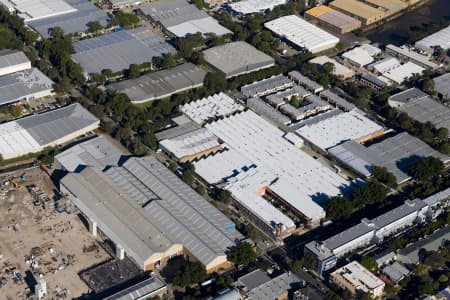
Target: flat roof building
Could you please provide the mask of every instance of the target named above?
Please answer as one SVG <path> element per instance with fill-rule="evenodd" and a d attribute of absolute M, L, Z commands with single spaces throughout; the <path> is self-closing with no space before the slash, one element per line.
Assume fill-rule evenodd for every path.
<path fill-rule="evenodd" d="M 154 276 L 139 282 L 112 295 L 103 299 L 106 300 L 142 300 L 153 297 L 158 296 L 163 296 L 167 291 L 167 287 L 165 283 L 157 277 Z"/>
<path fill-rule="evenodd" d="M 388 97 L 388 104 L 392 107 L 396 108 L 398 111 L 406 113 L 412 118 L 422 123 L 430 122 L 437 128 L 447 128 L 450 132 L 450 109 L 447 107 L 436 101 L 429 95 L 416 88 L 412 88 Z"/>
<path fill-rule="evenodd" d="M 3 159 L 9 159 L 41 151 L 47 147 L 52 147 L 63 144 L 98 128 L 100 121 L 94 116 L 79 104 L 73 104 L 41 114 L 33 115 L 5 123 L 0 125 L 0 154 Z"/>
<path fill-rule="evenodd" d="M 76 8 L 73 7 L 64 0 L 21 0 L 17 1 L 7 0 L 0 0 L 0 5 L 4 7 L 10 11 L 8 12 L 14 12 L 18 14 L 26 22 L 65 14 L 76 11 Z"/>
<path fill-rule="evenodd" d="M 415 222 L 424 223 L 429 208 L 428 205 L 418 198 L 414 200 L 406 200 L 404 204 L 385 213 L 371 220 L 365 218 L 359 223 L 321 242 L 315 241 L 309 243 L 305 245 L 305 251 L 314 255 L 317 260 L 317 271 L 321 276 L 324 272 L 334 268 L 338 259 L 349 253 L 358 249 L 363 249 L 372 244 L 382 242 L 385 238 L 394 234 L 400 230 L 412 226 Z"/>
<path fill-rule="evenodd" d="M 450 73 L 447 73 L 433 79 L 435 87 L 434 88 L 438 95 L 441 99 L 450 99 Z"/>
<path fill-rule="evenodd" d="M 354 48 L 342 54 L 342 57 L 352 64 L 358 67 L 362 67 L 367 65 L 373 62 L 375 56 L 379 55 L 382 51 L 378 48 L 369 44 L 364 44 L 362 45 Z"/>
<path fill-rule="evenodd" d="M 401 264 L 397 262 L 393 262 L 395 263 L 386 266 L 382 269 L 382 273 L 389 277 L 393 282 L 397 283 L 407 277 L 411 274 L 411 272 Z"/>
<path fill-rule="evenodd" d="M 342 287 L 349 290 L 353 295 L 360 295 L 366 293 L 370 293 L 374 298 L 383 296 L 382 295 L 385 287 L 385 283 L 356 261 L 353 261 L 330 274 L 330 277 L 333 282 Z"/>
<path fill-rule="evenodd" d="M 321 92 L 320 92 L 319 96 L 323 99 L 334 105 L 338 108 L 344 111 L 350 111 L 357 107 L 356 106 L 345 99 L 336 94 L 329 90 L 325 90 Z"/>
<path fill-rule="evenodd" d="M 403 183 L 412 178 L 404 172 L 409 168 L 409 167 L 424 157 L 432 156 L 437 158 L 446 163 L 450 162 L 450 157 L 438 152 L 419 139 L 404 132 L 367 147 L 359 144 L 353 141 L 348 141 L 329 150 L 330 154 L 339 161 L 359 174 L 363 176 L 371 176 L 371 171 L 373 166 L 385 167 L 396 176 L 397 182 L 399 184 Z"/>
<path fill-rule="evenodd" d="M 278 36 L 287 40 L 299 48 L 304 49 L 314 54 L 335 47 L 340 39 L 295 15 L 289 15 L 265 23 L 264 26 Z"/>
<path fill-rule="evenodd" d="M 241 92 L 244 96 L 249 97 L 260 97 L 275 93 L 280 91 L 285 90 L 294 86 L 294 83 L 288 78 L 284 75 L 280 74 L 258 81 L 245 85 L 241 88 Z"/>
<path fill-rule="evenodd" d="M 372 75 L 368 74 L 362 74 L 360 78 L 359 79 L 360 82 L 365 85 L 377 90 L 378 91 L 388 86 L 390 81 L 386 78 L 383 79 L 383 76 L 376 77 Z"/>
<path fill-rule="evenodd" d="M 234 14 L 241 16 L 254 13 L 263 13 L 268 10 L 271 10 L 277 6 L 286 4 L 288 0 L 243 0 L 241 1 L 235 2 L 228 4 L 228 6 Z"/>
<path fill-rule="evenodd" d="M 79 63 L 87 74 L 100 73 L 104 70 L 108 69 L 115 73 L 127 69 L 133 64 L 141 64 L 147 62 L 151 62 L 153 57 L 161 56 L 162 54 L 175 53 L 175 49 L 161 38 L 155 34 L 148 28 L 143 27 L 125 31 L 112 32 L 92 38 L 78 41 L 73 44 L 75 52 L 72 56 L 73 60 Z"/>
<path fill-rule="evenodd" d="M 386 17 L 393 15 L 400 12 L 408 7 L 408 3 L 405 3 L 405 1 L 397 0 L 366 0 L 367 3 L 370 4 L 378 9 L 383 9 L 386 13 Z"/>
<path fill-rule="evenodd" d="M 0 50 L 0 76 L 6 75 L 17 72 L 26 70 L 31 69 L 31 61 L 27 57 L 22 51 L 14 50 Z"/>
<path fill-rule="evenodd" d="M 382 77 L 384 77 L 388 79 L 392 82 L 397 84 L 401 84 L 406 80 L 410 78 L 414 75 L 419 75 L 426 70 L 422 67 L 411 62 L 406 62 L 406 63 L 390 70 L 382 74 Z"/>
<path fill-rule="evenodd" d="M 354 109 L 348 112 L 343 112 L 334 116 L 315 123 L 308 124 L 296 130 L 298 134 L 319 148 L 325 151 L 348 140 L 354 140 L 360 143 L 382 136 L 384 133 L 384 129 L 379 125 L 365 116 L 363 112 L 357 109 Z"/>
<path fill-rule="evenodd" d="M 183 114 L 179 116 L 172 119 L 172 126 L 168 128 L 165 128 L 160 131 L 156 132 L 155 135 L 158 140 L 169 139 L 194 131 L 202 127 L 187 117 L 187 116 Z"/>
<path fill-rule="evenodd" d="M 138 158 L 134 157 L 129 159 L 120 167 L 113 167 L 103 171 L 89 166 L 79 173 L 70 173 L 61 180 L 60 188 L 62 193 L 68 195 L 69 199 L 80 209 L 91 225 L 91 232 L 95 232 L 97 227 L 115 243 L 116 247 L 133 259 L 140 268 L 146 271 L 165 265 L 169 259 L 175 256 L 186 254 L 203 264 L 208 272 L 215 272 L 230 266 L 226 256 L 226 251 L 244 237 L 235 230 L 235 224 L 226 217 L 163 165 L 154 157 L 149 156 Z"/>
<path fill-rule="evenodd" d="M 379 61 L 374 62 L 367 66 L 368 69 L 374 71 L 379 74 L 385 73 L 397 68 L 401 66 L 401 65 L 400 61 L 395 58 L 391 57 L 387 57 Z"/>
<path fill-rule="evenodd" d="M 353 17 L 357 18 L 361 21 L 363 26 L 367 26 L 381 20 L 386 16 L 386 12 L 382 9 L 377 9 L 372 6 L 360 1 L 354 0 L 335 0 L 329 4 L 330 7 L 342 12 Z"/>
<path fill-rule="evenodd" d="M 137 78 L 122 81 L 109 85 L 108 89 L 126 94 L 133 103 L 142 103 L 166 97 L 179 92 L 195 88 L 202 86 L 206 73 L 205 71 L 191 63 L 185 63 L 172 68 L 145 74 Z"/>
<path fill-rule="evenodd" d="M 291 273 L 283 273 L 273 278 L 271 278 L 263 272 L 259 270 L 256 270 L 238 279 L 239 283 L 243 282 L 243 290 L 249 300 L 272 299 L 288 299 L 288 293 L 301 287 L 302 287 L 301 280 L 295 275 Z"/>
<path fill-rule="evenodd" d="M 415 43 L 415 47 L 416 47 L 427 52 L 428 53 L 432 54 L 433 53 L 436 46 L 440 46 L 442 49 L 446 50 L 450 49 L 450 26 L 447 27 L 426 37 L 420 40 Z"/>
<path fill-rule="evenodd" d="M 333 64 L 334 68 L 332 72 L 335 75 L 340 77 L 340 78 L 345 80 L 353 77 L 354 76 L 354 72 L 349 68 L 333 59 L 328 57 L 329 56 L 319 56 L 317 57 L 312 59 L 308 62 L 323 66 L 324 64 L 329 63 Z"/>
<path fill-rule="evenodd" d="M 315 20 L 321 25 L 329 29 L 338 34 L 344 34 L 352 31 L 357 29 L 361 27 L 361 21 L 348 15 L 324 5 L 321 5 L 314 7 L 305 12 L 305 18 L 308 20 Z"/>
<path fill-rule="evenodd" d="M 397 46 L 390 44 L 386 46 L 385 51 L 389 54 L 397 57 L 404 60 L 410 61 L 424 68 L 431 69 L 435 69 L 439 68 L 439 64 L 432 62 L 430 56 L 427 56 L 420 54 L 412 49 L 411 49 L 406 46 L 397 47 Z"/>
<path fill-rule="evenodd" d="M 61 28 L 65 34 L 71 34 L 84 32 L 89 29 L 89 23 L 94 22 L 98 22 L 105 27 L 110 23 L 111 19 L 104 11 L 94 5 L 91 1 L 85 0 L 66 0 L 64 1 L 76 9 L 76 11 L 61 15 L 58 15 L 41 19 L 29 21 L 27 24 L 40 34 L 43 38 L 47 38 L 51 37 L 52 31 L 55 27 Z"/>
<path fill-rule="evenodd" d="M 102 169 L 109 166 L 115 166 L 119 165 L 120 161 L 125 158 L 125 153 L 116 145 L 105 136 L 99 136 L 71 147 L 55 156 L 55 160 L 57 167 L 64 171 L 71 172 L 78 172 L 87 166 L 96 167 Z"/>
<path fill-rule="evenodd" d="M 233 77 L 271 67 L 275 65 L 274 59 L 266 54 L 258 50 L 254 47 L 247 43 L 242 41 L 237 41 L 214 47 L 203 51 L 205 61 L 215 69 L 224 73 L 227 78 Z"/>
<path fill-rule="evenodd" d="M 104 1 L 108 2 L 110 8 L 113 9 L 120 9 L 128 7 L 130 7 L 142 4 L 144 2 L 149 1 L 147 0 L 106 0 Z"/>
<path fill-rule="evenodd" d="M 198 124 L 202 125 L 212 120 L 232 114 L 239 111 L 243 111 L 244 107 L 236 102 L 229 96 L 221 91 L 220 93 L 187 103 L 181 106 L 181 111 L 192 120 Z"/>
<path fill-rule="evenodd" d="M 183 37 L 189 34 L 194 34 L 199 32 L 205 35 L 212 33 L 221 36 L 227 34 L 231 34 L 232 32 L 226 28 L 220 25 L 218 21 L 211 17 L 204 11 L 200 10 L 193 4 L 188 3 L 186 0 L 160 0 L 139 8 L 141 14 L 153 22 L 162 26 L 167 31 L 177 37 Z"/>
<path fill-rule="evenodd" d="M 316 82 L 310 79 L 299 72 L 294 70 L 288 73 L 288 77 L 293 81 L 308 90 L 315 94 L 316 94 L 324 90 L 323 86 Z"/>
<path fill-rule="evenodd" d="M 191 162 L 191 161 L 205 157 L 221 150 L 222 148 L 216 136 L 215 136 L 205 128 L 201 128 L 199 129 L 176 137 L 171 139 L 167 139 L 160 141 L 159 146 L 166 153 L 171 157 L 181 163 Z"/>
<path fill-rule="evenodd" d="M 313 224 L 325 216 L 325 212 L 316 202 L 325 203 L 328 197 L 332 197 L 341 193 L 348 185 L 347 181 L 299 149 L 283 138 L 284 133 L 280 130 L 251 111 L 246 111 L 206 125 L 208 129 L 212 132 L 230 148 L 237 151 L 238 155 L 255 165 L 259 174 L 259 182 L 256 186 L 265 187 L 266 192 L 282 202 L 287 208 Z M 216 167 L 212 170 L 206 170 L 202 177 L 207 178 L 213 173 L 223 174 L 215 177 L 224 178 L 231 185 L 240 186 L 240 181 L 233 178 L 234 172 L 229 170 L 243 170 L 242 175 L 244 180 L 248 169 L 241 165 L 241 160 L 226 164 L 221 169 Z M 315 198 L 317 194 L 323 195 L 322 199 Z M 248 187 L 252 190 L 256 185 Z M 303 185 L 297 185 L 300 181 Z"/>
<path fill-rule="evenodd" d="M 54 82 L 45 75 L 37 68 L 32 68 L 21 71 L 5 75 L 0 77 L 0 105 L 8 104 L 20 101 L 28 101 L 44 97 L 50 96 L 54 94 L 54 90 L 53 88 Z"/>

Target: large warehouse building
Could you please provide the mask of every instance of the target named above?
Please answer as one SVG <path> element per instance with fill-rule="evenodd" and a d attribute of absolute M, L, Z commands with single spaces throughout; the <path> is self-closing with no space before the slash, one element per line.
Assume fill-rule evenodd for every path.
<path fill-rule="evenodd" d="M 100 73 L 104 70 L 108 69 L 115 73 L 129 68 L 130 64 L 141 64 L 147 62 L 151 62 L 153 57 L 161 56 L 162 54 L 175 53 L 175 49 L 161 38 L 155 34 L 148 28 L 142 27 L 128 31 L 113 32 L 89 39 L 78 41 L 73 44 L 75 52 L 72 56 L 73 60 L 79 63 L 83 68 L 86 74 Z"/>
<path fill-rule="evenodd" d="M 442 154 L 435 150 L 419 139 L 404 132 L 386 139 L 382 141 L 366 147 L 353 141 L 348 141 L 329 150 L 329 153 L 336 159 L 360 175 L 367 177 L 372 175 L 372 170 L 373 166 L 385 167 L 390 172 L 395 175 L 398 185 L 412 179 L 406 172 L 411 166 L 422 158 L 432 156 L 438 158 L 445 164 L 450 163 L 450 158 L 446 155 Z"/>
<path fill-rule="evenodd" d="M 53 28 L 58 27 L 62 29 L 65 34 L 71 34 L 85 32 L 89 27 L 89 23 L 94 22 L 99 22 L 101 25 L 106 27 L 110 21 L 110 17 L 102 10 L 94 5 L 91 1 L 85 0 L 65 0 L 65 2 L 77 10 L 76 11 L 61 15 L 58 15 L 41 19 L 29 21 L 27 24 L 40 34 L 44 38 L 50 38 Z"/>
<path fill-rule="evenodd" d="M 214 47 L 203 51 L 205 61 L 215 69 L 224 73 L 228 78 L 274 66 L 275 62 L 273 58 L 258 50 L 254 47 L 247 43 L 242 41 L 238 41 Z"/>
<path fill-rule="evenodd" d="M 139 8 L 141 14 L 152 22 L 157 24 L 170 33 L 177 37 L 181 37 L 199 32 L 205 35 L 213 33 L 218 36 L 220 36 L 233 33 L 231 31 L 219 24 L 219 22 L 210 16 L 204 11 L 200 10 L 193 4 L 188 3 L 186 0 L 162 0 L 154 2 L 147 6 L 143 6 Z"/>
<path fill-rule="evenodd" d="M 338 195 L 349 185 L 347 181 L 293 145 L 284 138 L 284 133 L 280 130 L 251 111 L 246 111 L 206 125 L 208 129 L 224 142 L 226 147 L 234 154 L 230 156 L 228 152 L 221 152 L 202 160 L 195 164 L 197 173 L 207 182 L 214 185 L 224 185 L 231 191 L 237 202 L 273 230 L 270 234 L 276 235 L 279 223 L 270 221 L 271 215 L 268 215 L 268 220 L 253 210 L 254 205 L 247 203 L 251 200 L 262 203 L 267 202 L 261 195 L 269 196 L 278 205 L 283 207 L 291 215 L 298 219 L 311 224 L 317 224 L 325 215 L 325 211 L 318 203 L 324 203 L 331 197 Z M 282 224 L 286 230 L 290 230 L 290 221 L 289 224 Z"/>
<path fill-rule="evenodd" d="M 20 101 L 28 101 L 44 97 L 53 95 L 54 91 L 53 86 L 54 82 L 45 75 L 37 68 L 33 68 L 5 75 L 0 77 L 0 105 L 8 104 Z"/>
<path fill-rule="evenodd" d="M 436 101 L 429 95 L 416 88 L 412 88 L 388 97 L 388 102 L 390 106 L 396 108 L 398 111 L 406 113 L 412 118 L 422 123 L 430 122 L 437 128 L 447 128 L 450 132 L 450 109 L 447 107 Z"/>
<path fill-rule="evenodd" d="M 79 104 L 73 104 L 58 109 L 41 114 L 29 116 L 24 118 L 1 124 L 0 127 L 0 154 L 3 159 L 9 159 L 32 153 L 42 151 L 45 147 L 58 146 L 90 132 L 99 127 L 100 121 L 94 116 Z"/>
<path fill-rule="evenodd" d="M 415 43 L 415 47 L 425 51 L 430 54 L 433 54 L 435 46 L 440 46 L 443 50 L 447 50 L 450 49 L 450 26 L 447 27 L 420 40 Z"/>
<path fill-rule="evenodd" d="M 284 38 L 298 47 L 306 50 L 312 53 L 316 53 L 335 47 L 340 39 L 336 37 L 301 18 L 295 15 L 289 15 L 268 22 L 264 24 L 265 27 L 273 32 L 278 36 Z"/>
<path fill-rule="evenodd" d="M 281 5 L 286 4 L 287 0 L 242 0 L 244 1 L 233 2 L 227 5 L 230 9 L 235 15 L 242 16 L 249 14 L 256 13 L 263 13 L 268 10 L 271 10 L 277 6 Z"/>
<path fill-rule="evenodd" d="M 64 0 L 22 0 L 18 1 L 8 0 L 0 0 L 0 5 L 6 8 L 11 12 L 15 12 L 27 22 L 40 19 L 61 15 L 67 14 L 76 11 L 76 8 L 73 7 Z"/>
<path fill-rule="evenodd" d="M 206 73 L 204 70 L 190 63 L 186 63 L 175 67 L 145 74 L 137 78 L 121 81 L 108 86 L 108 89 L 126 94 L 133 103 L 142 103 L 169 96 L 175 93 L 202 86 Z"/>
<path fill-rule="evenodd" d="M 361 1 L 355 0 L 335 0 L 329 4 L 329 6 L 348 15 L 356 18 L 361 21 L 363 26 L 367 26 L 377 22 L 381 20 L 386 16 L 386 12 L 382 9 L 378 9 L 372 6 Z"/>
<path fill-rule="evenodd" d="M 103 171 L 89 166 L 79 173 L 70 173 L 61 180 L 61 192 L 67 195 L 89 221 L 91 233 L 96 234 L 98 228 L 115 243 L 117 257 L 124 258 L 125 254 L 132 258 L 141 269 L 148 271 L 164 266 L 170 259 L 180 255 L 186 255 L 203 264 L 208 272 L 215 272 L 230 266 L 225 252 L 243 238 L 235 229 L 235 224 L 226 217 L 163 165 L 154 157 L 147 156 L 140 158 L 130 158 L 120 167 L 113 167 Z"/>
<path fill-rule="evenodd" d="M 298 129 L 296 131 L 299 135 L 317 147 L 324 151 L 341 143 L 350 140 L 354 140 L 360 143 L 379 137 L 384 134 L 384 129 L 379 125 L 365 116 L 363 112 L 355 108 L 348 112 L 341 112 L 331 115 L 327 118 L 322 118 L 320 114 L 317 119 L 309 119 Z"/>
<path fill-rule="evenodd" d="M 339 11 L 335 10 L 330 7 L 323 5 L 319 5 L 305 12 L 305 18 L 308 20 L 313 20 L 317 21 L 320 25 L 324 26 L 330 29 L 334 32 L 338 34 L 344 34 L 352 31 L 357 29 L 361 27 L 361 22 L 357 19 L 347 15 Z"/>
<path fill-rule="evenodd" d="M 15 50 L 2 50 L 0 53 L 0 76 L 1 76 L 29 69 L 31 69 L 31 62 L 26 56 L 23 52 Z"/>

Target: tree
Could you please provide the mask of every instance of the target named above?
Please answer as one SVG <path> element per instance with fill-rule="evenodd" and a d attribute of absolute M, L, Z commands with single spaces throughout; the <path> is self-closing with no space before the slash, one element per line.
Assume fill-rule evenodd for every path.
<path fill-rule="evenodd" d="M 313 254 L 309 253 L 305 253 L 301 259 L 302 265 L 306 268 L 312 270 L 316 270 L 317 266 L 317 260 L 315 256 Z"/>
<path fill-rule="evenodd" d="M 226 204 L 230 204 L 232 199 L 232 195 L 230 191 L 222 189 L 218 192 L 218 200 Z"/>
<path fill-rule="evenodd" d="M 437 128 L 437 132 L 436 134 L 439 139 L 444 140 L 448 139 L 449 135 L 449 130 L 447 128 L 443 127 L 442 127 L 438 129 Z"/>
<path fill-rule="evenodd" d="M 331 199 L 327 205 L 326 209 L 326 213 L 327 217 L 333 220 L 337 220 L 346 219 L 350 216 L 353 210 L 353 207 L 352 202 L 342 197 L 333 197 L 335 198 Z"/>
<path fill-rule="evenodd" d="M 135 78 L 139 76 L 141 71 L 139 65 L 133 64 L 131 64 L 127 73 L 127 77 L 130 78 Z"/>
<path fill-rule="evenodd" d="M 121 27 L 129 27 L 138 24 L 140 20 L 138 16 L 132 13 L 127 13 L 121 10 L 120 10 L 115 13 L 112 23 L 114 25 L 118 25 Z"/>
<path fill-rule="evenodd" d="M 191 262 L 186 265 L 181 272 L 180 272 L 174 277 L 173 282 L 174 284 L 178 286 L 185 287 L 189 286 L 193 284 L 201 283 L 207 279 L 207 273 L 205 268 L 201 263 L 197 262 Z"/>
<path fill-rule="evenodd" d="M 295 107 L 298 108 L 300 107 L 300 102 L 298 98 L 299 97 L 293 96 L 292 96 L 290 100 L 290 104 Z"/>
<path fill-rule="evenodd" d="M 369 256 L 363 256 L 360 261 L 360 264 L 364 266 L 366 268 L 371 271 L 375 271 L 378 267 L 378 265 L 376 261 L 373 257 Z"/>
<path fill-rule="evenodd" d="M 447 283 L 449 280 L 448 276 L 444 274 L 441 274 L 439 277 L 439 282 L 445 284 L 443 283 Z"/>
<path fill-rule="evenodd" d="M 252 247 L 248 242 L 242 242 L 237 245 L 230 250 L 227 254 L 227 256 L 228 260 L 232 262 L 236 265 L 242 265 L 246 266 L 255 261 L 257 256 Z"/>
<path fill-rule="evenodd" d="M 370 300 L 374 299 L 371 293 L 367 292 L 366 292 L 362 294 L 361 294 L 359 298 L 361 300 Z"/>
<path fill-rule="evenodd" d="M 183 181 L 192 186 L 192 185 L 194 181 L 195 175 L 194 177 L 195 173 L 194 165 L 192 164 L 188 164 L 183 171 L 182 176 Z"/>
<path fill-rule="evenodd" d="M 87 32 L 92 33 L 96 33 L 103 29 L 103 26 L 97 21 L 93 21 L 88 23 L 88 28 Z"/>
<path fill-rule="evenodd" d="M 440 174 L 444 169 L 444 164 L 440 159 L 430 156 L 416 162 L 409 170 L 410 175 L 414 177 L 417 181 L 426 181 Z"/>
<path fill-rule="evenodd" d="M 436 93 L 435 92 L 435 88 L 434 81 L 432 79 L 428 78 L 423 80 L 422 79 L 421 86 L 422 90 L 427 93 L 432 94 Z"/>
<path fill-rule="evenodd" d="M 396 176 L 391 173 L 386 169 L 388 168 L 375 166 L 372 169 L 372 173 L 375 178 L 379 181 L 387 185 L 392 188 L 396 188 L 397 187 Z"/>
<path fill-rule="evenodd" d="M 203 0 L 194 0 L 194 3 L 197 8 L 201 10 L 204 8 L 204 4 Z"/>
<path fill-rule="evenodd" d="M 303 265 L 302 260 L 298 259 L 296 260 L 295 260 L 291 263 L 290 268 L 291 271 L 296 274 L 300 273 L 302 269 Z"/>
<path fill-rule="evenodd" d="M 353 190 L 351 197 L 354 207 L 361 208 L 365 207 L 367 205 L 373 204 L 385 200 L 387 195 L 388 189 L 381 184 L 375 181 L 368 181 L 366 186 L 359 187 Z"/>
<path fill-rule="evenodd" d="M 177 64 L 176 60 L 175 59 L 171 53 L 169 53 L 163 56 L 163 60 L 162 64 L 163 68 L 171 68 L 176 66 Z"/>
<path fill-rule="evenodd" d="M 22 115 L 23 106 L 20 104 L 15 104 L 10 106 L 9 107 L 9 111 L 11 115 L 15 118 L 16 118 Z"/>
<path fill-rule="evenodd" d="M 210 72 L 206 74 L 204 82 L 205 87 L 212 93 L 217 93 L 215 92 L 223 91 L 227 89 L 227 82 L 225 74 L 222 72 Z"/>

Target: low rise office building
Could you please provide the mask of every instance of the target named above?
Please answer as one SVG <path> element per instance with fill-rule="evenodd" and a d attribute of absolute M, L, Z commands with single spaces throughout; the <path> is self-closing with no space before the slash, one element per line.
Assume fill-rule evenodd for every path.
<path fill-rule="evenodd" d="M 365 293 L 369 293 L 373 298 L 381 297 L 384 291 L 385 283 L 356 261 L 353 261 L 330 274 L 331 281 L 343 288 L 349 290 L 353 295 L 358 296 Z"/>

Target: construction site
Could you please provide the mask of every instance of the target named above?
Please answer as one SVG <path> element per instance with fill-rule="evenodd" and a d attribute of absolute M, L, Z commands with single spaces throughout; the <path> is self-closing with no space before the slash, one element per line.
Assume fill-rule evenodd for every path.
<path fill-rule="evenodd" d="M 59 197 L 56 187 L 46 173 L 39 168 L 26 169 L 0 176 L 0 241 L 0 289 L 1 299 L 69 299 L 76 298 L 91 291 L 87 284 L 83 281 L 79 274 L 85 270 L 111 260 L 111 256 L 102 247 L 100 238 L 92 237 L 79 217 L 76 208 L 63 198 Z"/>

